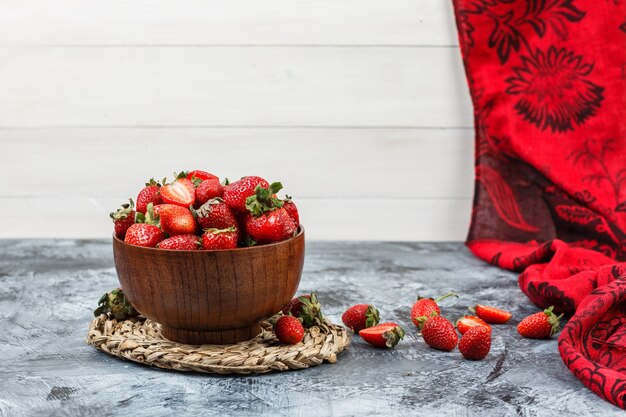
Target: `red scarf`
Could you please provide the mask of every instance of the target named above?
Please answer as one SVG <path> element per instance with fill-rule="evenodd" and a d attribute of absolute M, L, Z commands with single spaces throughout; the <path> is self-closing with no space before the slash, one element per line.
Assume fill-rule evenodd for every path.
<path fill-rule="evenodd" d="M 622 408 L 626 406 L 626 262 L 626 234 L 626 0 L 455 0 L 454 4 L 462 55 L 475 111 L 476 149 L 476 180 L 473 215 L 467 245 L 479 257 L 500 267 L 522 272 L 519 278 L 520 289 L 539 307 L 555 306 L 555 310 L 572 315 L 559 337 L 559 349 L 566 366 L 587 386 L 602 397 Z"/>

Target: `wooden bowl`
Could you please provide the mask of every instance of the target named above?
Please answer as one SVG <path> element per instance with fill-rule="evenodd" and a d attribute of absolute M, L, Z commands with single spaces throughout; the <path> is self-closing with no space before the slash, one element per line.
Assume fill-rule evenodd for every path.
<path fill-rule="evenodd" d="M 259 322 L 275 314 L 291 300 L 299 285 L 305 255 L 304 231 L 301 227 L 296 237 L 278 243 L 226 250 L 174 251 L 130 245 L 113 236 L 113 249 L 115 264 L 121 286 L 132 305 L 145 316 L 161 324 L 163 336 L 173 341 L 190 344 L 229 344 L 251 339 L 261 332 Z"/>

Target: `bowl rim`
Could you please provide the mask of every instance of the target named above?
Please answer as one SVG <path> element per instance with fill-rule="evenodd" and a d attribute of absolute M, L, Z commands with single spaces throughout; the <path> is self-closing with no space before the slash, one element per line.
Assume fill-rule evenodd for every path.
<path fill-rule="evenodd" d="M 259 245 L 258 246 L 240 247 L 229 249 L 205 249 L 189 250 L 167 249 L 162 249 L 154 247 L 148 247 L 128 244 L 123 240 L 119 238 L 114 234 L 112 236 L 114 241 L 116 241 L 124 246 L 134 248 L 134 249 L 152 251 L 162 253 L 229 253 L 243 251 L 247 251 L 282 245 L 290 242 L 304 234 L 304 229 L 302 225 L 299 225 L 297 233 L 291 238 L 277 242 Z"/>

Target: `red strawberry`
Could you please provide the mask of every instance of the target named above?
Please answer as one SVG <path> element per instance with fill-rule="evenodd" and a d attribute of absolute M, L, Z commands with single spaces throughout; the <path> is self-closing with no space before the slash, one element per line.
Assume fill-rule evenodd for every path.
<path fill-rule="evenodd" d="M 295 204 L 291 198 L 287 196 L 286 200 L 284 200 L 284 204 L 283 206 L 290 216 L 294 222 L 297 229 L 300 225 L 299 216 L 299 214 L 298 210 Z"/>
<path fill-rule="evenodd" d="M 527 338 L 546 339 L 558 333 L 560 326 L 560 320 L 564 315 L 556 316 L 552 311 L 554 307 L 552 306 L 542 312 L 538 312 L 523 319 L 517 326 L 518 333 L 522 336 Z"/>
<path fill-rule="evenodd" d="M 270 243 L 285 240 L 293 237 L 297 230 L 296 225 L 283 207 L 263 214 L 258 217 L 252 216 L 247 217 L 246 228 L 247 233 L 251 239 L 258 243 Z"/>
<path fill-rule="evenodd" d="M 358 304 L 349 308 L 343 313 L 342 318 L 343 323 L 349 328 L 350 328 L 356 333 L 363 329 L 377 325 L 379 322 L 379 311 L 371 305 L 365 304 Z"/>
<path fill-rule="evenodd" d="M 486 357 L 490 350 L 491 344 L 491 331 L 483 326 L 471 327 L 461 338 L 459 342 L 458 349 L 464 358 L 472 360 L 480 360 Z"/>
<path fill-rule="evenodd" d="M 450 292 L 436 299 L 430 298 L 426 298 L 418 296 L 417 300 L 414 304 L 411 311 L 411 318 L 414 324 L 419 328 L 421 328 L 425 320 L 430 317 L 435 313 L 435 315 L 440 315 L 440 309 L 437 303 L 446 298 L 452 296 L 459 297 L 455 292 Z"/>
<path fill-rule="evenodd" d="M 134 224 L 135 211 L 133 210 L 134 206 L 133 200 L 129 198 L 129 203 L 122 204 L 120 208 L 115 212 L 110 213 L 110 217 L 111 217 L 114 223 L 114 231 L 116 236 L 121 239 L 124 239 L 127 229 Z"/>
<path fill-rule="evenodd" d="M 488 323 L 497 324 L 502 324 L 507 322 L 512 316 L 512 314 L 504 310 L 494 307 L 477 304 L 473 309 L 469 309 L 474 311 L 476 315 Z"/>
<path fill-rule="evenodd" d="M 160 228 L 152 224 L 140 223 L 134 223 L 127 231 L 124 241 L 129 244 L 138 246 L 151 247 L 156 247 L 158 243 L 165 239 L 165 235 Z"/>
<path fill-rule="evenodd" d="M 186 174 L 186 178 L 192 181 L 197 187 L 199 183 L 200 183 L 207 180 L 217 180 L 219 183 L 219 177 L 205 171 L 197 170 L 193 170 L 187 173 Z"/>
<path fill-rule="evenodd" d="M 198 209 L 193 211 L 194 214 L 199 224 L 202 229 L 212 228 L 223 229 L 231 227 L 237 227 L 238 224 L 234 214 L 228 206 L 219 198 L 215 198 L 206 202 Z"/>
<path fill-rule="evenodd" d="M 200 206 L 212 199 L 218 197 L 222 197 L 223 191 L 223 186 L 218 180 L 214 180 L 210 179 L 201 182 L 197 187 L 195 191 L 196 206 Z"/>
<path fill-rule="evenodd" d="M 458 337 L 453 325 L 449 320 L 436 314 L 425 321 L 422 327 L 422 336 L 425 342 L 432 348 L 445 351 L 449 351 L 453 350 L 457 343 Z"/>
<path fill-rule="evenodd" d="M 282 313 L 286 315 L 292 315 L 302 320 L 303 324 L 308 327 L 323 319 L 320 303 L 315 292 L 312 293 L 293 298 L 290 303 L 285 306 L 282 310 Z"/>
<path fill-rule="evenodd" d="M 281 343 L 290 344 L 296 344 L 302 341 L 305 333 L 304 328 L 298 319 L 292 316 L 281 316 L 274 325 L 274 331 L 276 336 Z"/>
<path fill-rule="evenodd" d="M 395 323 L 391 322 L 387 322 L 363 329 L 358 333 L 365 341 L 374 346 L 384 348 L 394 348 L 400 340 L 404 337 L 405 333 L 404 329 Z"/>
<path fill-rule="evenodd" d="M 194 204 L 195 200 L 195 187 L 191 180 L 185 178 L 184 172 L 178 175 L 177 179 L 174 182 L 161 186 L 160 193 L 164 203 L 173 204 L 185 207 L 188 207 Z"/>
<path fill-rule="evenodd" d="M 465 315 L 464 317 L 458 320 L 456 324 L 460 334 L 462 335 L 466 333 L 470 328 L 474 327 L 478 327 L 480 326 L 485 327 L 491 331 L 491 326 L 484 321 L 480 318 L 475 316 Z"/>
<path fill-rule="evenodd" d="M 164 204 L 154 207 L 154 215 L 158 217 L 158 221 L 162 230 L 168 235 L 171 236 L 185 234 L 194 234 L 197 228 L 195 220 L 193 215 L 189 209 L 173 204 Z"/>
<path fill-rule="evenodd" d="M 224 229 L 214 229 L 216 228 L 205 229 L 205 232 L 202 237 L 202 247 L 207 250 L 222 249 L 231 249 L 237 247 L 238 239 L 238 233 L 236 227 L 232 227 Z"/>
<path fill-rule="evenodd" d="M 171 250 L 195 250 L 199 249 L 200 245 L 199 237 L 195 235 L 191 234 L 183 234 L 179 235 L 173 236 L 162 241 L 156 246 L 157 248 Z"/>
<path fill-rule="evenodd" d="M 261 185 L 264 188 L 269 188 L 269 183 L 261 177 L 255 176 L 248 176 L 225 186 L 223 196 L 225 203 L 232 209 L 241 212 L 247 212 L 246 203 L 246 199 L 255 194 L 255 189 L 257 185 Z"/>
<path fill-rule="evenodd" d="M 136 200 L 136 211 L 142 213 L 146 213 L 147 206 L 149 203 L 153 203 L 153 205 L 158 205 L 163 203 L 162 199 L 160 194 L 161 184 L 153 179 L 149 179 L 151 180 L 144 185 L 146 185 L 139 193 Z"/>

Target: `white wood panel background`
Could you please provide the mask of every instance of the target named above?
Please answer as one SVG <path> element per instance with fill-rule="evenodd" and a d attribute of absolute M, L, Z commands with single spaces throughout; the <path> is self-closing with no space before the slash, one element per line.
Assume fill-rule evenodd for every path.
<path fill-rule="evenodd" d="M 471 108 L 457 44 L 450 2 L 437 0 L 328 0 L 306 1 L 287 0 L 143 1 L 3 0 L 0 5 L 0 175 L 5 180 L 0 188 L 0 217 L 11 219 L 0 228 L 0 237 L 108 237 L 111 230 L 107 214 L 152 176 L 162 177 L 182 168 L 206 169 L 233 178 L 256 173 L 282 182 L 299 205 L 309 239 L 422 240 L 464 240 L 469 221 L 473 179 L 473 141 Z"/>

